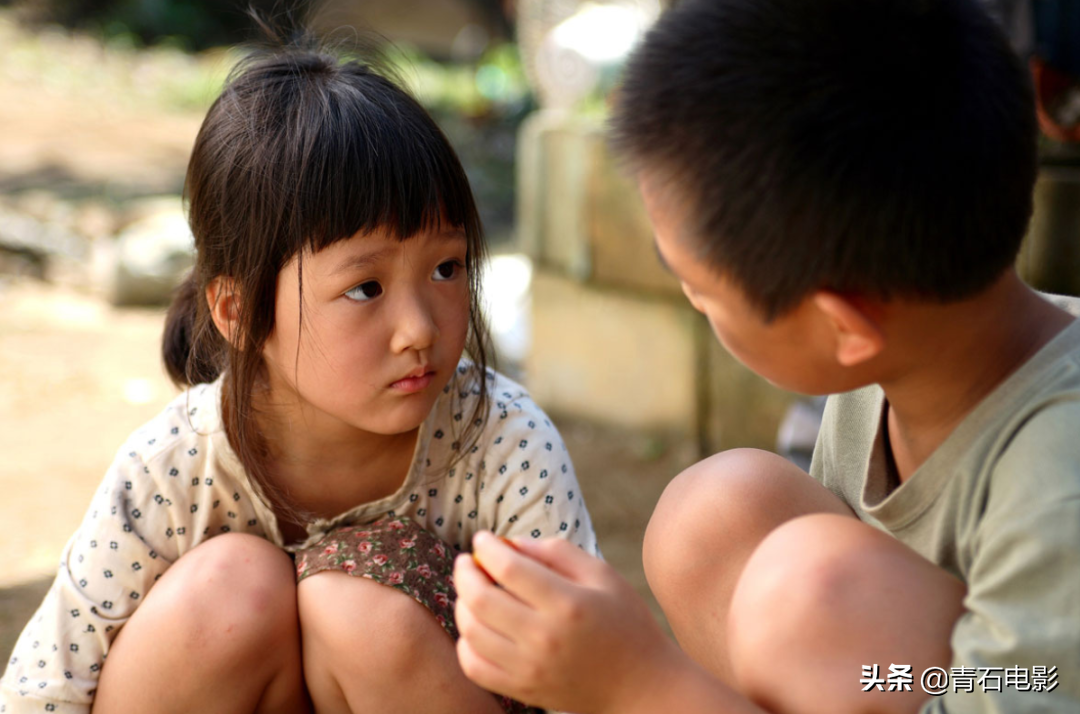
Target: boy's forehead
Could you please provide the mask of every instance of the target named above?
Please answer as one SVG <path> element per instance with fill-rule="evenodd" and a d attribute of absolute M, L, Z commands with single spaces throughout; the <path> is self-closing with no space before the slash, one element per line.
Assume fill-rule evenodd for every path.
<path fill-rule="evenodd" d="M 681 241 L 685 238 L 691 222 L 690 213 L 690 203 L 685 197 L 685 192 L 679 188 L 673 179 L 664 179 L 655 173 L 642 170 L 637 173 L 638 186 L 647 213 L 654 229 L 654 235 L 661 236 L 660 240 Z"/>

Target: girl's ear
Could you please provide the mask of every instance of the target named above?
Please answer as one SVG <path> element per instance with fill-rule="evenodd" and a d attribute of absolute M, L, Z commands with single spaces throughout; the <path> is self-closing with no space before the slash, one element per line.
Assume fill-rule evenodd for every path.
<path fill-rule="evenodd" d="M 851 367 L 867 362 L 880 354 L 885 347 L 885 337 L 878 320 L 858 302 L 829 291 L 819 291 L 813 295 L 812 299 L 815 306 L 824 316 L 835 343 L 835 356 L 838 363 L 846 367 Z"/>
<path fill-rule="evenodd" d="M 231 277 L 219 276 L 210 281 L 206 289 L 206 298 L 211 317 L 218 331 L 234 348 L 241 349 L 238 340 L 240 324 L 240 296 L 235 282 Z"/>

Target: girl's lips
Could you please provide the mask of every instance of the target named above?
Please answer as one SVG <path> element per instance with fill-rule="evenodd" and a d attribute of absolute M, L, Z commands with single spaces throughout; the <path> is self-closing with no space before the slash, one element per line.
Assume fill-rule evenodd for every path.
<path fill-rule="evenodd" d="M 434 377 L 434 372 L 430 371 L 419 377 L 410 377 L 404 378 L 395 382 L 390 385 L 391 388 L 401 392 L 409 394 L 419 392 L 428 387 L 431 383 Z"/>

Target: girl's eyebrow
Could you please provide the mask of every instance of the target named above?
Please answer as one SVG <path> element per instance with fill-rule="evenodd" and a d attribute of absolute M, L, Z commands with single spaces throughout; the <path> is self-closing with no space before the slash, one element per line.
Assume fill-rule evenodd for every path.
<path fill-rule="evenodd" d="M 445 230 L 438 233 L 438 237 L 444 240 L 467 240 L 467 235 L 465 231 L 461 229 L 448 229 L 450 230 Z"/>
<path fill-rule="evenodd" d="M 343 273 L 362 269 L 369 268 L 381 260 L 394 251 L 392 248 L 383 248 L 378 250 L 372 251 L 365 253 L 360 253 L 349 256 L 336 266 L 331 273 L 331 275 L 337 275 Z"/>

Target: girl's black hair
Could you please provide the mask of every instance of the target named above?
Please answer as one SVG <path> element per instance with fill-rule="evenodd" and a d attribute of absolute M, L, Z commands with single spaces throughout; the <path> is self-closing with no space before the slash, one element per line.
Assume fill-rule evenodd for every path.
<path fill-rule="evenodd" d="M 486 254 L 481 225 L 466 175 L 447 139 L 421 105 L 394 82 L 385 61 L 369 46 L 360 57 L 333 51 L 307 35 L 288 44 L 254 51 L 233 70 L 220 97 L 212 105 L 197 136 L 188 168 L 184 193 L 197 256 L 193 273 L 177 293 L 167 318 L 162 355 L 169 375 L 179 387 L 208 382 L 225 373 L 222 410 L 226 433 L 242 464 L 278 513 L 299 522 L 305 517 L 272 482 L 268 450 L 258 425 L 251 395 L 264 379 L 262 349 L 274 326 L 277 277 L 286 262 L 305 249 L 316 251 L 355 235 L 382 228 L 403 241 L 423 231 L 448 224 L 464 231 L 468 246 L 466 267 L 470 282 L 471 320 L 466 350 L 477 367 L 463 376 L 456 373 L 454 395 L 477 394 L 476 407 L 456 440 L 463 455 L 474 442 L 487 411 L 488 332 L 480 310 L 480 268 Z M 228 277 L 240 297 L 237 333 L 231 343 L 220 336 L 211 319 L 205 291 L 211 280 Z"/>

